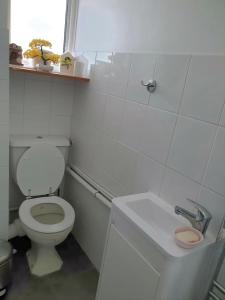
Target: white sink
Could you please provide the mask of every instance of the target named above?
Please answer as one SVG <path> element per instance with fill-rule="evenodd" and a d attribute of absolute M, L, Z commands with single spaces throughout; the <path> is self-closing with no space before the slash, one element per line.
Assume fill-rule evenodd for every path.
<path fill-rule="evenodd" d="M 118 210 L 136 226 L 150 239 L 154 242 L 157 247 L 166 254 L 172 257 L 180 257 L 207 245 L 213 242 L 211 238 L 207 236 L 202 244 L 195 248 L 191 250 L 182 249 L 175 244 L 174 236 L 174 232 L 177 227 L 186 226 L 191 226 L 191 224 L 184 218 L 175 214 L 174 207 L 170 205 L 162 199 L 154 194 L 150 193 L 145 193 L 141 194 L 133 195 L 123 197 L 115 198 L 113 202 L 114 209 Z"/>

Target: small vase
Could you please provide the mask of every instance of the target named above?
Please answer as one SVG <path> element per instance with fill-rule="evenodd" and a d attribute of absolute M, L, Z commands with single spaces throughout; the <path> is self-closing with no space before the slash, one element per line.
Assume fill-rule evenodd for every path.
<path fill-rule="evenodd" d="M 50 62 L 47 62 L 47 64 L 45 64 L 42 62 L 40 62 L 38 66 L 38 69 L 42 71 L 49 72 L 51 72 L 53 70 L 53 66 L 50 65 Z"/>
<path fill-rule="evenodd" d="M 32 68 L 36 68 L 37 66 L 40 62 L 40 57 L 34 57 L 31 62 Z"/>

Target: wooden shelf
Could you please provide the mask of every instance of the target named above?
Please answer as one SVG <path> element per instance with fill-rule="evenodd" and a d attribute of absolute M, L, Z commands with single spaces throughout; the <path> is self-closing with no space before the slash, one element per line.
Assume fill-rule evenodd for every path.
<path fill-rule="evenodd" d="M 90 80 L 89 78 L 85 77 L 83 77 L 72 75 L 62 73 L 53 71 L 51 72 L 40 71 L 38 70 L 26 67 L 17 65 L 14 65 L 10 64 L 9 66 L 10 70 L 16 71 L 17 72 L 21 72 L 33 74 L 41 75 L 45 76 L 54 77 L 65 79 L 76 80 L 87 82 L 91 81 Z"/>

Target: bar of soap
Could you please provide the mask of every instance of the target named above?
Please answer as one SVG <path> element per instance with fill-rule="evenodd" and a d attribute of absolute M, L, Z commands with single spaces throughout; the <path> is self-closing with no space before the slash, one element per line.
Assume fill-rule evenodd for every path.
<path fill-rule="evenodd" d="M 176 233 L 176 238 L 181 241 L 185 243 L 194 243 L 200 240 L 198 235 L 194 232 L 189 230 L 185 231 L 179 232 Z"/>

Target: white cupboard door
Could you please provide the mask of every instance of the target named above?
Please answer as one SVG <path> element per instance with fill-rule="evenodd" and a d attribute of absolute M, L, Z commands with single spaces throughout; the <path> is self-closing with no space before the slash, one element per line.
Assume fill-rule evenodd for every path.
<path fill-rule="evenodd" d="M 160 275 L 145 259 L 117 230 L 112 224 L 111 226 L 108 243 L 105 254 L 103 266 L 100 278 L 97 300 L 154 300 L 160 277 Z"/>

